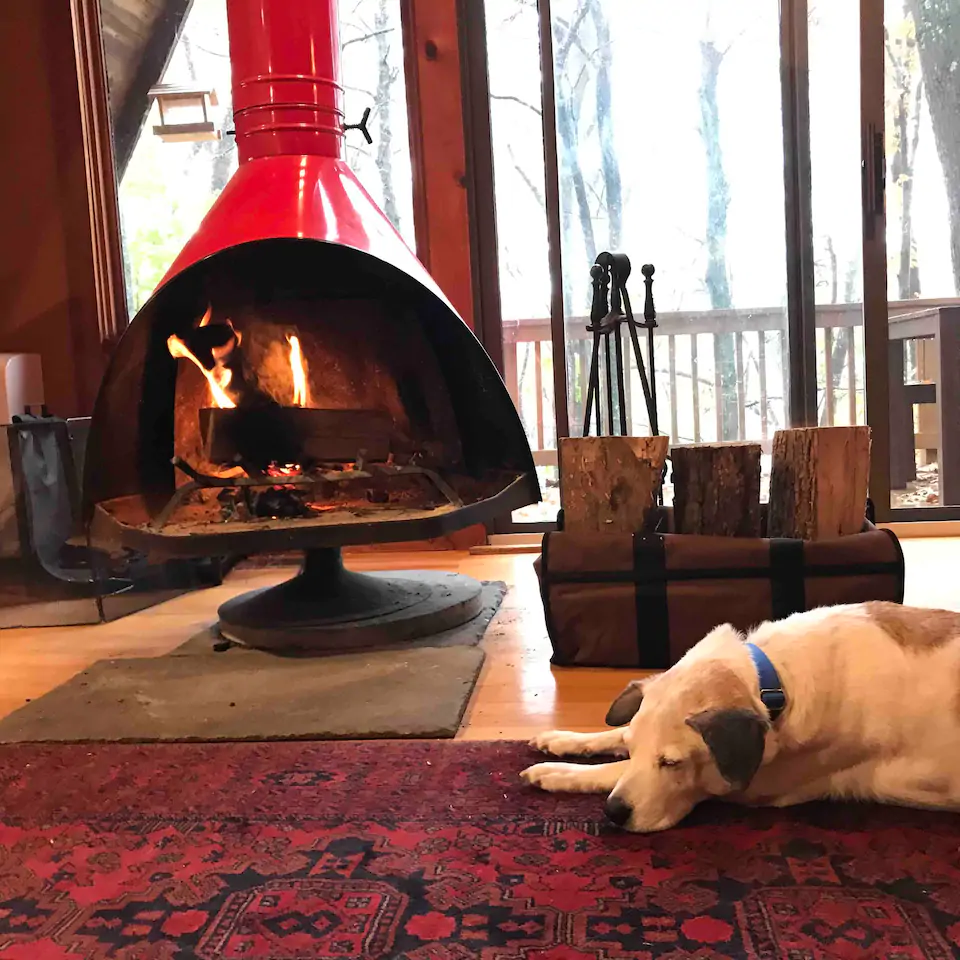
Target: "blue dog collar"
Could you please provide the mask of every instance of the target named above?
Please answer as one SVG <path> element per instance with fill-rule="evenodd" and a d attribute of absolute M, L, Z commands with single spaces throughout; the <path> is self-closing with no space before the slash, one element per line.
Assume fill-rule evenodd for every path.
<path fill-rule="evenodd" d="M 775 722 L 786 708 L 787 701 L 778 672 L 768 657 L 760 648 L 747 642 L 746 646 L 756 669 L 760 690 L 760 698 L 768 712 L 771 722 Z"/>

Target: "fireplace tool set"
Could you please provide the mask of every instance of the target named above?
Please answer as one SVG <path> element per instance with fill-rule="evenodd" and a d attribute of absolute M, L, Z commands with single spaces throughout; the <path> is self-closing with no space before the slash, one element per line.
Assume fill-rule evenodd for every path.
<path fill-rule="evenodd" d="M 644 318 L 641 324 L 634 317 L 626 284 L 631 272 L 630 259 L 624 254 L 604 252 L 598 256 L 590 272 L 593 289 L 590 323 L 586 328 L 593 336 L 592 352 L 582 436 L 589 436 L 595 407 L 596 413 L 596 436 L 605 436 L 601 410 L 600 365 L 601 344 L 603 349 L 605 377 L 607 417 L 607 435 L 627 435 L 626 375 L 621 327 L 627 327 L 643 391 L 651 435 L 659 435 L 655 374 L 654 331 L 657 326 L 652 288 L 655 269 L 651 263 L 641 267 L 645 287 Z M 642 353 L 638 331 L 646 329 L 650 368 L 648 377 Z M 619 431 L 616 430 L 614 399 L 616 391 L 616 409 Z"/>

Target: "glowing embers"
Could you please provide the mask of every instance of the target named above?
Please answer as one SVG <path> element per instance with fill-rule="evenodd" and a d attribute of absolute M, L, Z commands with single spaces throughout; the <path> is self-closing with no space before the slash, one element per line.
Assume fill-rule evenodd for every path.
<path fill-rule="evenodd" d="M 266 472 L 233 470 L 229 477 L 203 474 L 181 458 L 174 457 L 174 465 L 187 479 L 148 526 L 158 533 L 169 525 L 307 519 L 333 513 L 359 518 L 376 514 L 383 520 L 391 510 L 428 512 L 439 509 L 457 509 L 463 506 L 462 498 L 437 472 L 418 465 L 399 465 L 394 462 L 341 464 L 301 470 L 298 464 L 271 465 Z"/>

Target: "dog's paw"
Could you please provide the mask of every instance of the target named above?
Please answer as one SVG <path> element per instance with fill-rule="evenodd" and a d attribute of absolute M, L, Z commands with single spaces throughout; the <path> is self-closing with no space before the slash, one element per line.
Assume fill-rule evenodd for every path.
<path fill-rule="evenodd" d="M 538 751 L 556 756 L 583 756 L 588 755 L 592 752 L 589 740 L 583 734 L 566 731 L 554 730 L 539 734 L 529 742 L 530 746 Z"/>
<path fill-rule="evenodd" d="M 584 767 L 571 764 L 544 762 L 529 767 L 520 774 L 521 778 L 528 784 L 548 792 L 581 792 L 584 788 L 584 776 L 588 774 Z"/>

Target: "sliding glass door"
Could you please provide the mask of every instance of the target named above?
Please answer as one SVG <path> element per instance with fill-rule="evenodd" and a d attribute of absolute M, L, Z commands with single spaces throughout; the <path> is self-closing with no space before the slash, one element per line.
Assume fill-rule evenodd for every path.
<path fill-rule="evenodd" d="M 547 484 L 548 506 L 514 521 L 549 520 L 556 514 L 556 437 L 596 431 L 585 420 L 592 343 L 587 327 L 591 298 L 590 268 L 600 251 L 625 251 L 633 261 L 630 290 L 636 307 L 643 303 L 641 263 L 654 263 L 658 320 L 654 364 L 660 430 L 675 444 L 738 439 L 760 440 L 767 468 L 772 435 L 780 426 L 871 424 L 875 451 L 871 490 L 879 520 L 959 516 L 960 464 L 960 105 L 950 51 L 960 46 L 960 22 L 925 0 L 745 0 L 696 0 L 677 9 L 651 0 L 485 0 L 486 32 L 504 369 Z M 628 434 L 650 430 L 638 369 L 629 348 L 624 410 Z"/>
<path fill-rule="evenodd" d="M 957 79 L 957 52 L 960 47 L 960 22 L 952 5 L 918 0 L 885 0 L 883 7 L 885 55 L 885 98 L 887 292 L 890 465 L 889 475 L 891 518 L 922 518 L 960 514 L 960 260 L 960 84 Z"/>
<path fill-rule="evenodd" d="M 569 427 L 574 434 L 583 433 L 592 349 L 587 326 L 591 299 L 590 268 L 599 252 L 624 250 L 633 260 L 630 288 L 638 312 L 643 305 L 642 263 L 653 263 L 658 321 L 654 362 L 659 428 L 675 444 L 705 441 L 755 439 L 768 446 L 774 431 L 785 423 L 789 363 L 779 15 L 767 0 L 704 0 L 673 6 L 650 0 L 611 4 L 600 0 L 551 0 L 555 120 L 559 165 L 559 219 L 561 227 L 563 315 Z M 651 431 L 639 372 L 625 335 L 629 372 L 625 392 L 627 433 Z"/>

